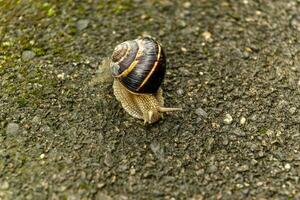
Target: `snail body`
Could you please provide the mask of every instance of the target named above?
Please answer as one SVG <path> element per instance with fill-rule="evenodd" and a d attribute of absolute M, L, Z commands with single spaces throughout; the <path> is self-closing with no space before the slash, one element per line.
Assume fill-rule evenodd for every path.
<path fill-rule="evenodd" d="M 150 37 L 146 37 L 138 39 L 124 42 L 116 46 L 112 55 L 110 67 L 113 78 L 114 76 L 113 90 L 117 100 L 121 102 L 123 108 L 132 116 L 144 120 L 144 123 L 153 123 L 159 120 L 162 116 L 162 112 L 181 110 L 181 108 L 168 108 L 164 107 L 163 91 L 160 87 L 164 78 L 166 70 L 166 58 L 163 50 L 160 44 Z"/>

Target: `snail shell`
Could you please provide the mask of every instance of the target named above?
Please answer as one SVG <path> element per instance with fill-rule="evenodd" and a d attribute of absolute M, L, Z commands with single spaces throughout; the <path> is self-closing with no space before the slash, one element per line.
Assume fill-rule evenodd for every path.
<path fill-rule="evenodd" d="M 156 93 L 163 81 L 165 75 L 166 67 L 166 58 L 163 50 L 160 44 L 153 39 L 149 37 L 138 39 L 124 42 L 116 46 L 116 47 L 112 55 L 112 63 L 111 67 L 112 75 L 120 81 L 126 88 L 132 92 L 137 93 L 146 93 L 151 94 Z"/>
<path fill-rule="evenodd" d="M 121 102 L 123 108 L 132 116 L 144 120 L 144 123 L 153 123 L 159 120 L 162 116 L 162 112 L 165 112 L 181 110 L 181 108 L 168 108 L 164 107 L 163 91 L 160 87 L 164 78 L 166 70 L 166 58 L 163 50 L 160 44 L 150 37 L 146 37 L 138 39 L 124 42 L 116 46 L 111 57 L 111 62 L 110 66 L 112 75 L 114 78 L 113 90 L 117 100 Z"/>

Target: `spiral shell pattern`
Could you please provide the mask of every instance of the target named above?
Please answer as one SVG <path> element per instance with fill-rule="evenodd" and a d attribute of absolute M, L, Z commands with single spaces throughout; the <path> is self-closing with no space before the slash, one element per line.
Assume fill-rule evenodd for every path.
<path fill-rule="evenodd" d="M 116 46 L 112 55 L 111 71 L 113 76 L 119 80 L 121 84 L 127 88 L 130 92 L 137 93 L 146 93 L 153 94 L 157 92 L 164 79 L 166 68 L 166 58 L 163 50 L 161 46 L 158 42 L 153 39 L 149 37 L 144 37 L 144 38 L 128 41 L 122 43 Z"/>

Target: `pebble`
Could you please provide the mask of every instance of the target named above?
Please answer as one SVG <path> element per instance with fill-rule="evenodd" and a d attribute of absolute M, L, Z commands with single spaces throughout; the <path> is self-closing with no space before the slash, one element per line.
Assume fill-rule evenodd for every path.
<path fill-rule="evenodd" d="M 197 176 L 203 175 L 205 171 L 203 170 L 205 169 L 200 169 L 195 172 Z"/>
<path fill-rule="evenodd" d="M 201 194 L 197 194 L 193 196 L 190 200 L 203 200 L 204 198 Z"/>
<path fill-rule="evenodd" d="M 229 144 L 229 140 L 227 138 L 223 138 L 222 144 L 226 146 Z"/>
<path fill-rule="evenodd" d="M 246 135 L 244 131 L 243 131 L 239 128 L 235 128 L 237 129 L 234 129 L 233 133 L 238 136 L 245 136 Z"/>
<path fill-rule="evenodd" d="M 109 167 L 113 166 L 113 160 L 112 156 L 110 152 L 107 152 L 105 155 L 104 160 L 104 164 Z"/>
<path fill-rule="evenodd" d="M 35 53 L 35 52 L 28 50 L 24 51 L 22 53 L 22 60 L 27 61 L 28 61 L 34 58 L 36 54 Z"/>
<path fill-rule="evenodd" d="M 289 110 L 290 114 L 294 114 L 296 111 L 297 110 L 296 107 L 291 107 Z"/>
<path fill-rule="evenodd" d="M 251 163 L 253 165 L 255 165 L 259 162 L 257 160 L 253 159 L 252 158 Z"/>
<path fill-rule="evenodd" d="M 161 29 L 160 31 L 159 29 L 159 36 L 161 36 L 161 37 L 165 35 L 167 33 L 165 31 Z"/>
<path fill-rule="evenodd" d="M 258 153 L 258 157 L 262 158 L 262 157 L 266 156 L 265 155 L 263 151 L 259 151 Z"/>
<path fill-rule="evenodd" d="M 269 129 L 266 131 L 266 135 L 270 137 L 273 135 L 274 135 L 274 131 L 270 129 Z"/>
<path fill-rule="evenodd" d="M 88 27 L 89 24 L 89 20 L 85 19 L 80 19 L 82 20 L 77 21 L 76 27 L 78 28 L 76 29 L 80 31 Z"/>
<path fill-rule="evenodd" d="M 212 173 L 216 172 L 218 170 L 217 166 L 213 165 L 211 165 L 208 169 L 209 172 Z"/>
<path fill-rule="evenodd" d="M 248 59 L 250 57 L 250 53 L 246 51 L 244 52 L 243 53 L 243 58 Z"/>
<path fill-rule="evenodd" d="M 244 172 L 249 170 L 249 166 L 247 165 L 244 165 L 240 166 L 237 170 L 240 172 Z"/>
<path fill-rule="evenodd" d="M 241 125 L 245 124 L 246 120 L 246 118 L 245 117 L 241 117 L 240 119 L 240 123 Z"/>
<path fill-rule="evenodd" d="M 286 170 L 290 170 L 291 169 L 291 165 L 288 163 L 287 164 L 286 163 L 284 167 Z"/>
<path fill-rule="evenodd" d="M 190 72 L 187 68 L 183 67 L 180 67 L 179 70 L 182 74 L 187 76 L 191 73 Z"/>
<path fill-rule="evenodd" d="M 159 143 L 154 142 L 150 144 L 150 147 L 153 152 L 158 159 L 162 160 L 164 156 L 164 151 L 162 147 L 161 147 Z"/>
<path fill-rule="evenodd" d="M 300 31 L 300 16 L 296 16 L 292 18 L 291 23 L 292 26 L 295 30 Z"/>
<path fill-rule="evenodd" d="M 259 187 L 263 185 L 265 183 L 261 182 L 258 182 L 255 184 Z"/>
<path fill-rule="evenodd" d="M 100 189 L 104 187 L 105 185 L 105 183 L 98 183 L 97 186 L 98 189 Z"/>
<path fill-rule="evenodd" d="M 6 190 L 9 189 L 9 183 L 6 181 L 4 182 L 0 185 L 0 189 L 2 190 Z"/>
<path fill-rule="evenodd" d="M 129 198 L 127 196 L 123 195 L 119 194 L 121 195 L 114 196 L 116 197 L 113 199 L 124 200 L 128 200 Z"/>
<path fill-rule="evenodd" d="M 108 200 L 112 200 L 112 198 L 104 193 L 100 192 L 98 192 L 95 197 L 97 197 L 94 199 Z"/>
<path fill-rule="evenodd" d="M 44 153 L 40 155 L 40 159 L 44 159 L 46 156 Z"/>
<path fill-rule="evenodd" d="M 231 124 L 233 120 L 232 116 L 230 114 L 226 114 L 224 120 L 223 120 L 225 124 Z"/>
<path fill-rule="evenodd" d="M 186 51 L 188 50 L 184 47 L 181 47 L 181 51 L 184 53 L 188 52 Z"/>
<path fill-rule="evenodd" d="M 41 124 L 41 118 L 39 116 L 35 116 L 32 120 L 32 123 L 37 124 Z"/>
<path fill-rule="evenodd" d="M 208 151 L 212 150 L 213 147 L 215 142 L 214 138 L 209 138 L 207 142 L 207 149 Z"/>
<path fill-rule="evenodd" d="M 178 23 L 179 26 L 183 28 L 187 26 L 187 23 L 183 20 L 179 20 Z"/>
<path fill-rule="evenodd" d="M 133 168 L 131 168 L 130 171 L 130 175 L 135 175 L 136 174 L 136 170 Z"/>
<path fill-rule="evenodd" d="M 195 112 L 198 116 L 207 117 L 207 113 L 200 107 L 196 109 Z"/>
<path fill-rule="evenodd" d="M 185 92 L 181 89 L 179 89 L 176 91 L 178 95 L 181 95 Z"/>
<path fill-rule="evenodd" d="M 189 8 L 191 7 L 191 2 L 185 2 L 183 5 L 183 7 L 188 9 Z"/>
<path fill-rule="evenodd" d="M 207 41 L 211 41 L 212 40 L 211 36 L 212 38 L 212 34 L 210 32 L 206 31 L 202 33 L 202 37 Z"/>
<path fill-rule="evenodd" d="M 60 73 L 62 74 L 58 74 L 57 77 L 58 78 L 62 80 L 66 79 L 65 78 L 65 73 Z"/>
<path fill-rule="evenodd" d="M 142 14 L 141 17 L 142 20 L 148 19 L 150 17 L 148 15 L 144 14 Z"/>
<path fill-rule="evenodd" d="M 45 125 L 46 126 L 43 126 L 40 128 L 41 132 L 48 133 L 52 132 L 51 131 L 51 128 L 49 126 Z"/>
<path fill-rule="evenodd" d="M 247 0 L 243 0 L 244 5 L 245 4 L 248 4 L 250 2 Z"/>
<path fill-rule="evenodd" d="M 15 135 L 19 133 L 20 129 L 19 125 L 16 123 L 9 123 L 7 126 L 6 130 L 6 134 L 9 135 Z"/>

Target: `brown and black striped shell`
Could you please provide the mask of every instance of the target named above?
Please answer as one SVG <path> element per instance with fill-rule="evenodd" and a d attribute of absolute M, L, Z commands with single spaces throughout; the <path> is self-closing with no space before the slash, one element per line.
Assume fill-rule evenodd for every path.
<path fill-rule="evenodd" d="M 113 77 L 117 78 L 128 90 L 134 93 L 156 93 L 163 81 L 165 75 L 166 67 L 166 58 L 163 50 L 161 46 L 158 42 L 148 36 L 143 38 L 129 41 L 126 41 L 116 46 L 112 55 L 111 70 Z"/>

